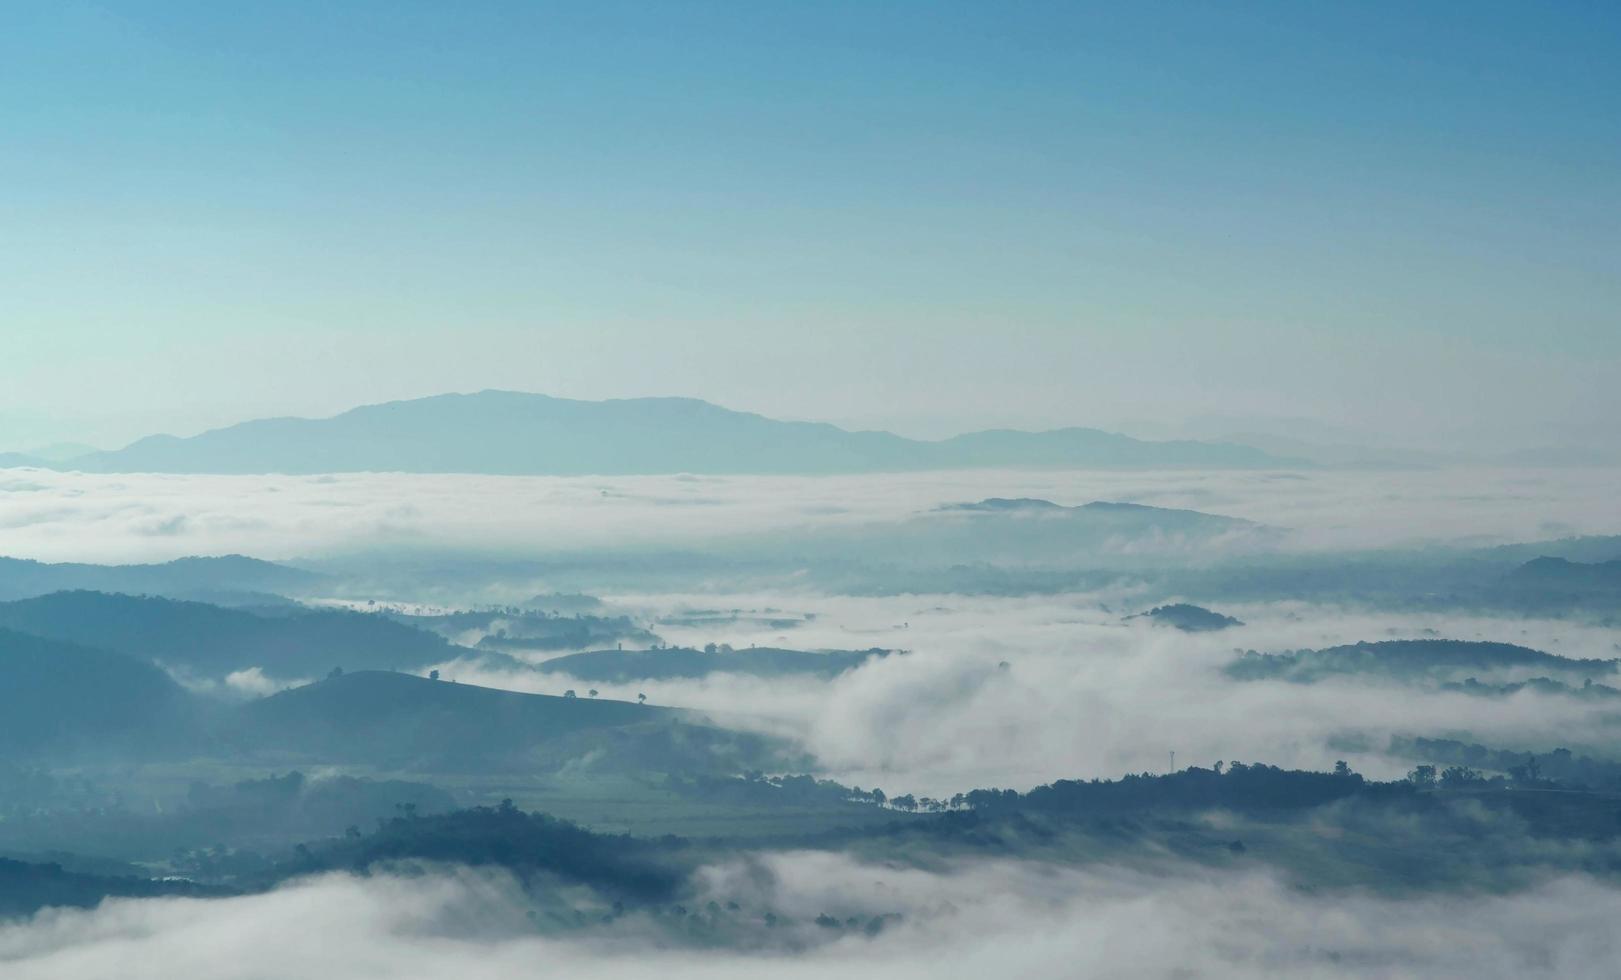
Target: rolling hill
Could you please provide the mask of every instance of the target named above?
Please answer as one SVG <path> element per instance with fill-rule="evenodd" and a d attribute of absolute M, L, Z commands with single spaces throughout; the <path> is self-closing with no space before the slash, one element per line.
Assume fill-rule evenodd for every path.
<path fill-rule="evenodd" d="M 877 649 L 858 651 L 802 651 L 774 648 L 724 649 L 713 652 L 688 648 L 670 648 L 644 651 L 603 650 L 578 653 L 547 660 L 536 667 L 539 671 L 565 674 L 582 680 L 598 682 L 625 682 L 643 680 L 697 679 L 715 673 L 737 673 L 765 677 L 792 675 L 834 676 L 858 666 L 869 658 L 889 656 L 892 651 Z"/>
<path fill-rule="evenodd" d="M 323 580 L 318 574 L 239 555 L 215 557 L 188 557 L 160 564 L 106 565 L 75 563 L 45 563 L 32 560 L 0 557 L 0 600 L 20 599 L 60 591 L 82 590 L 170 596 L 180 598 L 225 592 L 280 594 L 299 594 Z"/>
<path fill-rule="evenodd" d="M 1539 557 L 1528 562 L 1511 572 L 1508 578 L 1509 584 L 1530 591 L 1579 594 L 1598 593 L 1621 597 L 1621 559 L 1588 563 L 1571 561 L 1561 557 Z"/>
<path fill-rule="evenodd" d="M 1126 619 L 1146 618 L 1156 625 L 1168 626 L 1187 632 L 1209 632 L 1244 625 L 1240 620 L 1199 606 L 1185 603 L 1177 603 L 1163 606 L 1157 606 L 1145 612 Z"/>
<path fill-rule="evenodd" d="M 10 750 L 54 756 L 177 746 L 201 721 L 200 705 L 161 669 L 130 656 L 0 629 L 0 741 Z"/>
<path fill-rule="evenodd" d="M 688 398 L 645 398 L 584 402 L 521 392 L 485 391 L 473 394 L 452 394 L 360 407 L 327 419 L 277 418 L 250 421 L 185 438 L 156 434 L 118 450 L 88 454 L 60 463 L 61 468 L 95 472 L 266 473 L 304 474 L 346 471 L 560 475 L 690 473 L 817 474 L 981 467 L 1272 467 L 1292 463 L 1248 447 L 1222 443 L 1150 442 L 1092 429 L 1068 428 L 1044 432 L 990 430 L 930 443 L 877 431 L 849 431 L 824 423 L 778 421 Z"/>
<path fill-rule="evenodd" d="M 255 666 L 273 678 L 288 679 L 324 675 L 333 669 L 412 669 L 454 658 L 456 649 L 439 635 L 409 627 L 384 616 L 345 611 L 292 609 L 265 615 L 198 602 L 73 590 L 0 604 L 0 625 L 44 637 L 125 653 L 204 678 L 216 679 Z"/>
<path fill-rule="evenodd" d="M 233 722 L 235 739 L 241 749 L 286 752 L 324 759 L 453 769 L 521 756 L 535 745 L 581 731 L 668 722 L 680 716 L 677 710 L 628 702 L 519 693 L 384 671 L 360 671 L 333 677 L 240 706 Z"/>
<path fill-rule="evenodd" d="M 1363 642 L 1315 650 L 1302 650 L 1276 654 L 1247 653 L 1227 667 L 1228 674 L 1239 680 L 1280 679 L 1309 684 L 1336 675 L 1361 674 L 1411 679 L 1418 678 L 1461 678 L 1466 674 L 1500 671 L 1534 672 L 1581 680 L 1613 676 L 1621 662 L 1614 659 L 1572 659 L 1509 643 L 1439 639 Z"/>

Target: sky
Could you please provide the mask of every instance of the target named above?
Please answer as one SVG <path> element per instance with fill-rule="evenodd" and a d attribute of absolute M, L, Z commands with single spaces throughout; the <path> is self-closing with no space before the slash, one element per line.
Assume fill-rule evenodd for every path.
<path fill-rule="evenodd" d="M 0 450 L 68 439 L 109 447 L 158 430 L 182 435 L 257 416 L 330 414 L 360 403 L 495 386 L 580 398 L 687 395 L 766 414 L 935 436 L 982 427 L 1087 425 L 1170 434 L 1212 415 L 1316 426 L 1378 444 L 1507 447 L 1611 440 L 1621 389 L 1621 9 L 1609 4 L 751 3 L 88 2 L 15 0 L 0 13 Z"/>

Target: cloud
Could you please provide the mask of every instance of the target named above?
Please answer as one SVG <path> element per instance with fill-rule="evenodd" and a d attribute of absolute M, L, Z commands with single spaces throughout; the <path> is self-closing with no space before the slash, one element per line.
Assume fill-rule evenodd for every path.
<path fill-rule="evenodd" d="M 387 474 L 342 474 L 304 477 L 62 473 L 37 470 L 0 470 L 0 523 L 9 555 L 57 561 L 141 561 L 237 551 L 267 558 L 331 555 L 381 548 L 438 549 L 534 556 L 568 551 L 711 547 L 738 536 L 851 528 L 875 521 L 899 521 L 945 504 L 994 496 L 1047 498 L 1068 505 L 1103 499 L 1194 509 L 1295 529 L 1298 547 L 1371 547 L 1412 540 L 1524 540 L 1546 535 L 1550 521 L 1574 533 L 1620 532 L 1613 505 L 1614 470 L 1312 471 L 1297 474 L 1183 471 L 974 471 L 801 478 L 741 476 L 692 479 L 679 476 L 576 478 Z"/>
<path fill-rule="evenodd" d="M 1610 743 L 1609 704 L 1526 691 L 1501 699 L 1437 692 L 1363 676 L 1310 685 L 1231 681 L 1221 671 L 1239 647 L 1275 650 L 1426 634 L 1517 642 L 1575 657 L 1615 657 L 1613 631 L 1566 622 L 1415 613 L 1374 613 L 1295 603 L 1235 605 L 1247 625 L 1217 633 L 1190 634 L 1120 618 L 1127 606 L 1100 607 L 1098 596 L 988 597 L 940 596 L 854 597 L 757 595 L 617 596 L 614 602 L 656 616 L 694 606 L 747 609 L 774 606 L 815 617 L 786 634 L 764 626 L 658 627 L 675 644 L 790 645 L 801 648 L 902 648 L 910 653 L 876 660 L 832 680 L 712 675 L 704 680 L 591 683 L 564 675 L 482 669 L 469 661 L 442 665 L 443 675 L 467 682 L 556 695 L 569 688 L 596 687 L 604 697 L 630 699 L 645 691 L 653 703 L 702 709 L 723 723 L 796 738 L 843 782 L 935 796 L 989 786 L 1023 789 L 1056 779 L 1166 770 L 1174 750 L 1179 767 L 1232 759 L 1326 770 L 1341 757 L 1368 775 L 1387 779 L 1404 773 L 1413 760 L 1387 758 L 1382 752 L 1392 734 L 1470 738 L 1511 748 Z M 1365 735 L 1368 751 L 1349 752 L 1343 739 Z"/>
<path fill-rule="evenodd" d="M 312 682 L 315 678 L 275 678 L 266 674 L 263 668 L 255 666 L 228 673 L 223 680 L 200 675 L 186 665 L 160 664 L 171 678 L 191 692 L 234 701 L 246 701 L 270 695 L 290 687 L 301 686 Z"/>
<path fill-rule="evenodd" d="M 331 875 L 297 882 L 268 894 L 223 900 L 167 899 L 111 900 L 94 910 L 49 910 L 25 922 L 0 927 L 0 970 L 10 980 L 110 977 L 139 980 L 191 975 L 233 980 L 323 977 L 488 980 L 541 976 L 592 978 L 827 978 L 857 975 L 936 980 L 990 976 L 1316 977 L 1463 976 L 1497 978 L 1610 976 L 1621 949 L 1613 923 L 1621 911 L 1621 890 L 1589 878 L 1568 876 L 1513 894 L 1438 894 L 1401 898 L 1342 892 L 1301 893 L 1262 873 L 1203 872 L 1183 866 L 1146 872 L 1114 868 L 1074 869 L 995 860 L 965 863 L 934 871 L 866 864 L 838 854 L 785 853 L 750 857 L 700 870 L 689 915 L 706 916 L 707 900 L 738 903 L 725 946 L 704 948 L 684 939 L 674 911 L 627 916 L 613 925 L 577 933 L 538 931 L 525 913 L 547 896 L 526 896 L 504 875 L 445 870 L 408 877 Z M 897 915 L 875 934 L 816 926 L 822 913 L 834 918 Z"/>
<path fill-rule="evenodd" d="M 232 691 L 246 697 L 260 697 L 267 696 L 287 687 L 297 685 L 278 681 L 266 676 L 262 668 L 256 666 L 228 673 L 224 680 L 224 685 Z"/>

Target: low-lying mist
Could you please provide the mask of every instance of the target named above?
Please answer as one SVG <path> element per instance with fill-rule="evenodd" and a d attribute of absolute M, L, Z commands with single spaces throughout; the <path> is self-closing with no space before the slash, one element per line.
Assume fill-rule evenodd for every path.
<path fill-rule="evenodd" d="M 267 894 L 231 899 L 110 900 L 96 910 L 47 910 L 27 921 L 0 926 L 0 968 L 13 980 L 113 976 L 135 980 L 189 976 L 267 980 L 317 976 L 510 978 L 528 976 L 614 977 L 947 977 L 1092 975 L 1351 978 L 1420 975 L 1518 978 L 1607 975 L 1621 951 L 1611 924 L 1621 912 L 1621 890 L 1585 877 L 1562 877 L 1514 894 L 1452 894 L 1396 898 L 1357 892 L 1301 893 L 1262 873 L 1209 872 L 1174 864 L 1149 872 L 1106 867 L 1084 870 L 1008 861 L 977 861 L 925 871 L 866 864 L 838 854 L 788 853 L 747 856 L 699 870 L 693 898 L 680 907 L 624 914 L 584 931 L 550 931 L 548 905 L 590 896 L 531 896 L 500 874 L 446 869 L 357 877 L 341 874 L 299 880 Z"/>
<path fill-rule="evenodd" d="M 53 561 L 150 562 L 197 554 L 244 553 L 269 559 L 338 555 L 361 551 L 446 551 L 527 556 L 592 549 L 709 549 L 722 542 L 746 554 L 748 536 L 791 530 L 814 542 L 817 530 L 903 520 L 943 505 L 992 497 L 1035 497 L 1070 505 L 1105 499 L 1203 511 L 1292 530 L 1297 548 L 1362 549 L 1418 540 L 1493 543 L 1616 531 L 1613 492 L 1621 473 L 1595 468 L 1571 470 L 1304 470 L 1296 472 L 1213 471 L 972 471 L 802 478 L 739 476 L 557 478 L 357 473 L 320 476 L 99 475 L 22 469 L 0 470 L 0 520 L 7 555 Z"/>
<path fill-rule="evenodd" d="M 1355 611 L 1293 603 L 1234 607 L 1245 625 L 1217 632 L 1189 633 L 1124 618 L 1131 606 L 1101 604 L 1096 596 L 1017 598 L 945 596 L 853 597 L 705 596 L 621 597 L 614 604 L 656 616 L 701 604 L 713 608 L 783 608 L 814 615 L 796 628 L 660 626 L 660 634 L 673 643 L 700 647 L 708 642 L 837 649 L 894 648 L 908 653 L 875 659 L 829 680 L 713 674 L 701 680 L 589 682 L 558 674 L 481 667 L 475 658 L 442 665 L 442 674 L 464 682 L 549 694 L 595 687 L 603 697 L 633 700 L 644 692 L 653 703 L 705 710 L 727 724 L 796 738 L 841 782 L 937 796 L 991 785 L 1022 790 L 1058 778 L 1113 777 L 1125 772 L 1166 771 L 1173 751 L 1180 766 L 1236 760 L 1324 770 L 1341 758 L 1371 777 L 1402 775 L 1413 762 L 1383 754 L 1392 734 L 1452 737 L 1538 751 L 1607 740 L 1614 705 L 1525 690 L 1503 698 L 1486 698 L 1376 677 L 1349 676 L 1313 684 L 1233 680 L 1222 671 L 1243 648 L 1267 651 L 1427 636 L 1512 642 L 1574 658 L 1609 659 L 1618 656 L 1613 630 L 1561 621 Z"/>

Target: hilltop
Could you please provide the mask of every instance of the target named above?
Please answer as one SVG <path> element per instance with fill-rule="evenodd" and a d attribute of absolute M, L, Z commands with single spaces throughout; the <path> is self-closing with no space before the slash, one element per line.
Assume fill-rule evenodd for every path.
<path fill-rule="evenodd" d="M 401 624 L 385 616 L 346 611 L 288 608 L 266 615 L 199 602 L 74 590 L 0 604 L 0 625 L 40 636 L 122 652 L 203 677 L 221 678 L 230 673 L 256 667 L 271 676 L 284 679 L 324 675 L 333 668 L 419 668 L 454 658 L 457 649 L 438 635 Z"/>
<path fill-rule="evenodd" d="M 715 673 L 735 673 L 766 677 L 793 675 L 814 675 L 830 677 L 858 667 L 869 658 L 889 656 L 892 651 L 877 648 L 857 651 L 805 651 L 761 647 L 735 650 L 728 648 L 705 650 L 682 648 L 634 651 L 608 650 L 583 652 L 546 660 L 535 669 L 549 673 L 561 673 L 583 680 L 602 682 L 623 682 L 637 680 L 697 679 Z"/>
<path fill-rule="evenodd" d="M 1161 605 L 1127 619 L 1145 618 L 1157 625 L 1167 625 L 1186 632 L 1208 632 L 1244 625 L 1240 620 L 1200 606 L 1184 603 Z"/>
<path fill-rule="evenodd" d="M 1356 643 L 1315 650 L 1303 650 L 1274 654 L 1258 654 L 1250 650 L 1227 668 L 1228 675 L 1241 680 L 1276 678 L 1309 684 L 1333 675 L 1366 674 L 1408 678 L 1443 677 L 1469 672 L 1531 670 L 1585 680 L 1614 674 L 1621 660 L 1567 658 L 1511 643 L 1441 639 L 1411 639 Z"/>
<path fill-rule="evenodd" d="M 651 760 L 676 768 L 705 769 L 725 759 L 756 766 L 770 756 L 765 740 L 706 726 L 700 717 L 682 710 L 617 700 L 522 693 L 384 671 L 365 671 L 338 675 L 240 706 L 233 721 L 235 747 L 250 753 L 287 753 L 323 760 L 450 770 L 514 767 L 536 772 L 576 760 L 613 768 L 636 768 Z"/>
<path fill-rule="evenodd" d="M 192 556 L 160 564 L 104 565 L 77 563 L 45 563 L 34 560 L 0 557 L 0 600 L 25 598 L 55 592 L 76 590 L 161 595 L 179 598 L 224 593 L 263 593 L 273 599 L 277 593 L 301 593 L 322 581 L 322 575 L 235 554 L 220 556 Z"/>

